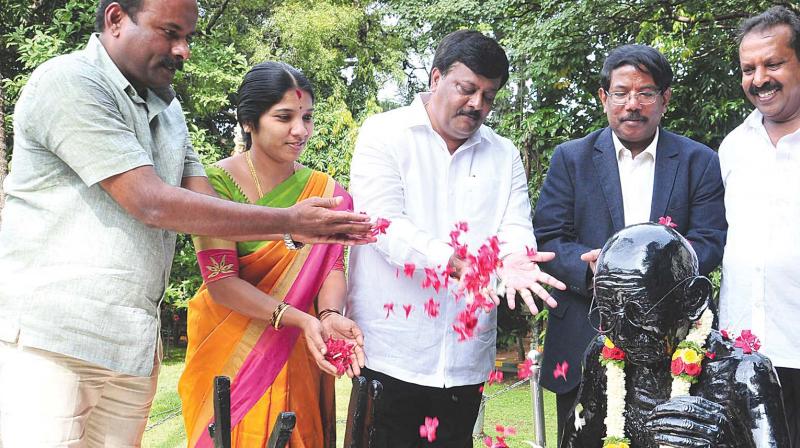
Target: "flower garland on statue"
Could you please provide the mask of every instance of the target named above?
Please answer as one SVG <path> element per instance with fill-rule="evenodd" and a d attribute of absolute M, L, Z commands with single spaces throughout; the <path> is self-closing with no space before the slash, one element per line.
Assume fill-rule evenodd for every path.
<path fill-rule="evenodd" d="M 606 336 L 600 359 L 601 364 L 606 368 L 607 384 L 607 409 L 604 423 L 606 427 L 606 436 L 603 444 L 603 448 L 630 448 L 630 441 L 625 435 L 625 403 L 626 389 L 624 368 L 625 364 L 625 353 Z M 691 384 L 697 383 L 701 370 L 701 363 L 706 355 L 704 346 L 711 331 L 713 319 L 713 313 L 707 308 L 690 331 L 685 339 L 679 343 L 672 356 L 671 371 L 673 378 L 671 393 L 671 398 L 683 395 L 689 395 Z"/>

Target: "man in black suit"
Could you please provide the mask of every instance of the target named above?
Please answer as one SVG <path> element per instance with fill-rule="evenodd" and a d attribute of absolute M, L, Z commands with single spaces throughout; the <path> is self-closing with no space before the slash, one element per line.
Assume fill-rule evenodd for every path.
<path fill-rule="evenodd" d="M 596 334 L 588 315 L 592 294 L 591 288 L 595 262 L 600 249 L 609 237 L 627 225 L 650 221 L 671 223 L 691 244 L 698 256 L 701 276 L 709 273 L 721 262 L 727 227 L 723 202 L 724 192 L 717 153 L 706 146 L 658 127 L 671 97 L 672 70 L 663 55 L 651 47 L 640 45 L 625 45 L 612 51 L 605 60 L 601 73 L 601 87 L 598 92 L 610 126 L 556 147 L 534 214 L 534 228 L 540 250 L 557 252 L 557 258 L 541 268 L 567 284 L 568 290 L 553 292 L 559 306 L 550 310 L 544 354 L 542 385 L 557 394 L 558 432 L 560 440 L 565 420 L 573 406 L 581 376 L 581 363 L 585 349 Z M 569 367 L 563 376 L 564 361 Z"/>

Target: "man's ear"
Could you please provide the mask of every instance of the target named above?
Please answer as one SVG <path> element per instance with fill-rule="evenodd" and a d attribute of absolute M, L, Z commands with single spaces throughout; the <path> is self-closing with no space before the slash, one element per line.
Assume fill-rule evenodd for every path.
<path fill-rule="evenodd" d="M 104 13 L 104 29 L 110 32 L 114 37 L 118 36 L 121 23 L 126 14 L 122 9 L 119 3 L 113 2 L 106 9 Z"/>
<path fill-rule="evenodd" d="M 429 84 L 429 91 L 434 92 L 438 87 L 441 80 L 443 76 L 442 72 L 436 67 L 434 67 L 431 72 Z"/>
<path fill-rule="evenodd" d="M 697 276 L 686 283 L 684 287 L 683 313 L 689 320 L 694 321 L 698 320 L 709 304 L 712 292 L 712 285 L 709 279 L 703 276 Z"/>

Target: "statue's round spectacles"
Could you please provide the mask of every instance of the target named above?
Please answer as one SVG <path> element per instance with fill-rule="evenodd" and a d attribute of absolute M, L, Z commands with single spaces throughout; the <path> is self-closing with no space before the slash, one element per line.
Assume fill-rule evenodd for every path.
<path fill-rule="evenodd" d="M 604 89 L 610 102 L 615 105 L 623 105 L 627 104 L 632 94 L 637 102 L 642 105 L 649 105 L 655 103 L 657 98 L 661 94 L 661 90 L 648 90 L 636 92 L 615 91 L 609 92 Z"/>
<path fill-rule="evenodd" d="M 611 307 L 603 305 L 597 305 L 596 290 L 589 308 L 589 321 L 593 329 L 600 334 L 605 334 L 614 329 L 619 322 L 621 318 L 625 318 L 628 324 L 634 327 L 644 330 L 657 332 L 661 317 L 652 313 L 660 303 L 679 287 L 690 281 L 696 277 L 687 277 L 677 283 L 668 291 L 664 294 L 648 309 L 644 309 L 641 304 L 635 301 L 627 300 L 623 302 L 620 306 Z"/>

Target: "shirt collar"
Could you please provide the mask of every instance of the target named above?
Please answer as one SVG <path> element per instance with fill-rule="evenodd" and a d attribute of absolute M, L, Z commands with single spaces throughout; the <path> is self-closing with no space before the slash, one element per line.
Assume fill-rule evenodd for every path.
<path fill-rule="evenodd" d="M 411 112 L 408 117 L 407 125 L 409 128 L 419 126 L 427 127 L 432 133 L 436 133 L 433 127 L 425 105 L 430 100 L 431 92 L 424 92 L 416 95 L 410 106 Z M 483 132 L 483 124 L 458 148 L 457 152 L 475 145 L 479 143 L 484 139 Z"/>
<path fill-rule="evenodd" d="M 743 124 L 754 132 L 766 141 L 773 147 L 772 143 L 763 121 L 763 114 L 758 109 L 754 109 L 748 117 L 744 120 Z M 800 128 L 782 138 L 781 140 L 790 136 L 800 136 Z"/>
<path fill-rule="evenodd" d="M 650 144 L 646 147 L 642 153 L 648 154 L 652 157 L 652 161 L 656 159 L 656 150 L 658 142 L 659 136 L 659 129 L 657 126 L 654 138 Z M 616 135 L 612 129 L 612 138 L 617 156 L 618 160 L 619 159 L 623 151 L 627 149 Z"/>
<path fill-rule="evenodd" d="M 90 37 L 89 41 L 85 49 L 85 53 L 92 62 L 105 73 L 109 76 L 112 81 L 119 89 L 124 91 L 135 101 L 146 102 L 149 109 L 165 109 L 172 101 L 176 97 L 174 89 L 170 86 L 156 89 L 148 88 L 153 95 L 148 94 L 146 100 L 140 97 L 133 86 L 122 73 L 110 57 L 99 38 L 99 33 L 93 33 Z M 159 99 L 152 98 L 154 95 Z"/>

